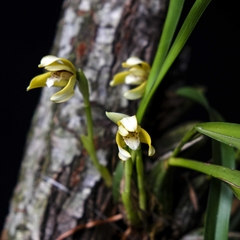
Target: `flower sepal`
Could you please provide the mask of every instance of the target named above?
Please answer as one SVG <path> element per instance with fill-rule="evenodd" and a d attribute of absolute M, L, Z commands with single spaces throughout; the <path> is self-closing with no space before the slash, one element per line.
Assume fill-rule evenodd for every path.
<path fill-rule="evenodd" d="M 118 124 L 118 123 L 122 118 L 127 117 L 128 117 L 128 115 L 120 113 L 114 112 L 106 112 L 106 116 L 113 122 L 116 124 Z"/>

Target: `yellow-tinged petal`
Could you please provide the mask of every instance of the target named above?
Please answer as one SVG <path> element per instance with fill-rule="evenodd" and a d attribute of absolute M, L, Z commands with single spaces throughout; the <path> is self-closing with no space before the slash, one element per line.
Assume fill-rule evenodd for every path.
<path fill-rule="evenodd" d="M 139 134 L 140 140 L 140 142 L 148 144 L 149 148 L 148 153 L 149 156 L 151 156 L 155 153 L 155 149 L 154 148 L 151 144 L 151 138 L 149 134 L 142 128 L 141 129 Z"/>
<path fill-rule="evenodd" d="M 55 81 L 53 85 L 55 87 L 64 87 L 68 84 L 69 80 L 61 80 L 59 81 Z"/>
<path fill-rule="evenodd" d="M 114 112 L 106 112 L 106 116 L 112 121 L 117 124 L 118 124 L 118 123 L 122 118 L 127 117 L 128 117 L 128 115 L 120 113 Z"/>
<path fill-rule="evenodd" d="M 54 62 L 59 60 L 59 58 L 55 56 L 51 55 L 48 55 L 44 57 L 41 59 L 39 66 L 38 64 L 38 67 L 44 67 Z"/>
<path fill-rule="evenodd" d="M 122 148 L 118 146 L 119 151 L 118 156 L 121 160 L 125 161 L 129 159 L 130 157 L 131 159 L 131 156 L 129 152 Z"/>
<path fill-rule="evenodd" d="M 124 117 L 124 118 L 120 120 L 120 123 L 130 132 L 135 132 L 137 130 L 138 126 L 137 119 L 135 115 L 134 116 L 128 117 Z"/>
<path fill-rule="evenodd" d="M 150 147 L 151 143 L 151 138 L 147 131 L 142 128 L 141 127 L 139 135 L 140 139 L 141 142 L 144 143 L 148 144 Z"/>
<path fill-rule="evenodd" d="M 46 80 L 51 76 L 51 72 L 46 72 L 48 73 L 44 73 L 40 75 L 39 75 L 32 79 L 28 87 L 27 86 L 27 91 L 35 88 L 44 87 L 46 86 Z"/>
<path fill-rule="evenodd" d="M 141 65 L 143 69 L 149 72 L 151 68 L 149 64 L 146 62 L 142 62 Z"/>
<path fill-rule="evenodd" d="M 67 85 L 68 81 L 71 77 L 73 74 L 67 71 L 60 71 L 56 72 L 52 72 L 51 77 L 47 79 L 46 84 L 48 87 L 57 86 L 62 86 L 62 87 Z M 60 84 L 53 84 L 56 83 L 55 82 Z M 66 81 L 61 81 L 64 80 Z"/>
<path fill-rule="evenodd" d="M 123 71 L 125 72 L 116 73 L 118 74 L 114 75 L 114 77 L 112 81 L 110 82 L 110 86 L 115 86 L 121 84 L 123 84 L 125 82 L 125 78 L 129 73 L 129 71 Z"/>
<path fill-rule="evenodd" d="M 120 132 L 117 132 L 116 137 L 116 142 L 119 147 L 124 148 L 125 144 L 125 143 L 122 137 L 119 133 Z"/>
<path fill-rule="evenodd" d="M 129 152 L 124 149 L 125 144 L 123 139 L 121 135 L 117 132 L 116 137 L 116 141 L 118 148 L 119 152 L 118 155 L 121 160 L 125 161 L 129 159 L 130 157 L 131 159 L 131 156 Z"/>
<path fill-rule="evenodd" d="M 50 55 L 43 57 L 40 64 L 39 63 L 38 67 L 44 67 L 46 70 L 51 71 L 60 71 L 65 70 L 71 72 L 73 74 L 77 73 L 76 72 L 76 70 L 73 64 L 68 60 L 63 58 L 60 58 Z"/>
<path fill-rule="evenodd" d="M 64 63 L 64 65 L 68 66 L 71 70 L 70 72 L 73 72 L 71 73 L 76 74 L 76 69 L 72 63 L 72 62 L 66 59 L 62 58 L 59 59 Z"/>
<path fill-rule="evenodd" d="M 125 81 L 126 84 L 133 85 L 140 85 L 142 82 L 146 80 L 146 79 L 139 76 L 136 76 L 132 74 L 128 74 L 130 75 L 126 76 Z"/>
<path fill-rule="evenodd" d="M 129 71 L 130 73 L 135 75 L 138 76 L 146 77 L 147 78 L 149 74 L 149 72 L 143 69 L 141 68 L 143 67 L 136 66 L 129 69 Z"/>
<path fill-rule="evenodd" d="M 143 61 L 137 57 L 134 56 L 129 58 L 125 61 L 127 62 L 123 62 L 122 65 L 123 68 L 129 68 L 142 63 Z"/>
<path fill-rule="evenodd" d="M 75 74 L 75 70 L 70 67 L 67 65 L 63 65 L 56 62 L 53 63 L 45 67 L 45 69 L 51 72 L 66 71 L 71 72 L 69 73 Z"/>
<path fill-rule="evenodd" d="M 153 156 L 155 153 L 155 148 L 153 146 L 149 146 L 148 152 L 148 156 Z"/>
<path fill-rule="evenodd" d="M 146 82 L 143 82 L 141 85 L 128 91 L 125 94 L 124 92 L 124 97 L 130 100 L 133 100 L 138 99 L 142 97 L 145 91 Z"/>
<path fill-rule="evenodd" d="M 69 80 L 67 85 L 60 91 L 54 94 L 50 99 L 52 101 L 56 103 L 59 103 L 64 102 L 71 98 L 74 94 L 74 88 L 76 81 L 76 75 L 73 75 Z"/>
<path fill-rule="evenodd" d="M 127 136 L 129 133 L 126 128 L 122 125 L 121 124 L 118 128 L 119 134 L 122 136 Z"/>
<path fill-rule="evenodd" d="M 140 66 L 142 66 L 140 67 L 147 71 L 150 71 L 150 65 L 146 62 L 143 61 L 137 57 L 131 57 L 127 59 L 127 61 L 122 63 L 122 67 L 125 68 L 130 68 Z"/>

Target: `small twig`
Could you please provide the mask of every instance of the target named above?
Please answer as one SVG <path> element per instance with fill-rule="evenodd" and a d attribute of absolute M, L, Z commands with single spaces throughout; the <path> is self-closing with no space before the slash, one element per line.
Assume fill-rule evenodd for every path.
<path fill-rule="evenodd" d="M 196 191 L 195 192 L 194 188 L 187 177 L 185 177 L 185 179 L 187 183 L 189 190 L 189 196 L 190 200 L 192 203 L 193 207 L 196 212 L 198 212 L 199 208 L 197 196 Z"/>
<path fill-rule="evenodd" d="M 122 214 L 118 214 L 103 220 L 98 220 L 89 222 L 85 224 L 81 224 L 75 227 L 60 235 L 56 240 L 62 240 L 72 235 L 76 232 L 83 229 L 90 228 L 107 223 L 117 221 L 122 219 L 123 217 L 123 215 Z"/>

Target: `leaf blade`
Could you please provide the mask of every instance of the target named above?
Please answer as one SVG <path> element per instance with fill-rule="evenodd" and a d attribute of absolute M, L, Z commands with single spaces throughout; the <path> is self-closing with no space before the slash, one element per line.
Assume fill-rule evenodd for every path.
<path fill-rule="evenodd" d="M 195 128 L 197 131 L 218 141 L 233 147 L 240 149 L 240 124 L 221 122 L 209 122 L 205 123 L 201 123 L 196 125 Z"/>

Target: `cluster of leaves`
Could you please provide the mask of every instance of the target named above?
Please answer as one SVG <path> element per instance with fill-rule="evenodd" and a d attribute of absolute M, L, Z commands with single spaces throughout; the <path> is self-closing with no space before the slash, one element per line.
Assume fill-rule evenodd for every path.
<path fill-rule="evenodd" d="M 236 152 L 235 148 L 240 150 L 240 125 L 231 123 L 226 123 L 218 112 L 212 108 L 201 91 L 190 87 L 185 87 L 178 90 L 177 94 L 183 97 L 188 98 L 204 107 L 208 113 L 209 117 L 209 122 L 196 124 L 185 134 L 180 142 L 169 157 L 160 160 L 155 163 L 154 167 L 146 176 L 146 183 L 150 196 L 148 200 L 148 210 L 165 217 L 166 222 L 167 214 L 173 214 L 172 209 L 172 204 L 175 195 L 170 191 L 179 192 L 174 189 L 173 176 L 173 171 L 174 167 L 181 167 L 187 169 L 191 169 L 205 174 L 197 175 L 189 189 L 194 192 L 192 188 L 199 192 L 198 194 L 194 193 L 190 196 L 191 202 L 186 201 L 185 208 L 188 203 L 197 209 L 196 196 L 201 196 L 207 191 L 206 182 L 211 182 L 207 201 L 207 208 L 203 210 L 201 222 L 197 227 L 203 226 L 202 230 L 196 234 L 200 236 L 204 235 L 204 239 L 211 240 L 229 239 L 229 231 L 233 229 L 236 224 L 239 220 L 240 215 L 236 214 L 229 224 L 234 192 L 235 199 L 240 199 L 240 171 L 235 170 Z M 211 0 L 196 0 L 174 41 L 172 42 L 182 9 L 185 0 L 170 1 L 168 13 L 160 41 L 159 46 L 146 86 L 145 92 L 139 106 L 137 114 L 138 122 L 142 122 L 153 96 L 167 72 L 183 47 L 191 33 L 210 1 Z M 178 157 L 185 145 L 203 135 L 212 138 L 212 162 L 208 164 L 208 159 L 204 162 L 190 159 L 183 157 Z M 113 181 L 113 192 L 115 199 L 118 199 L 119 189 L 119 183 L 122 176 L 123 168 L 118 164 Z M 153 236 L 158 232 L 164 231 L 165 221 L 158 220 L 152 223 L 150 232 Z M 187 218 L 194 217 L 190 213 Z M 191 219 L 185 222 L 190 223 Z M 179 199 L 184 199 L 184 195 Z"/>

